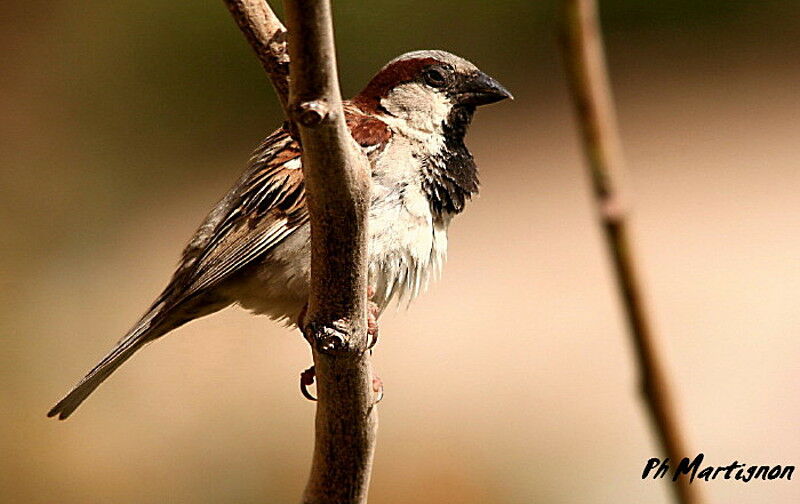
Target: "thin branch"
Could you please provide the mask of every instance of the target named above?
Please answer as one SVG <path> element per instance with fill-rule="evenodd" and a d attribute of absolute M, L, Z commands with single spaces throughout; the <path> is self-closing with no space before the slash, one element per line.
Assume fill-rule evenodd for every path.
<path fill-rule="evenodd" d="M 223 0 L 237 24 L 254 50 L 268 75 L 284 110 L 287 110 L 289 91 L 289 54 L 287 48 L 287 36 L 286 29 L 265 0 Z"/>
<path fill-rule="evenodd" d="M 643 392 L 663 450 L 675 464 L 689 454 L 686 449 L 672 392 L 658 348 L 657 339 L 652 329 L 636 265 L 635 255 L 629 235 L 627 209 L 621 193 L 621 179 L 624 169 L 621 146 L 605 62 L 602 39 L 595 0 L 564 0 L 563 38 L 566 64 L 573 99 L 576 106 L 585 150 L 590 170 L 596 205 L 604 228 L 639 365 Z M 702 501 L 697 486 L 690 486 L 687 479 L 681 478 L 674 485 L 676 500 L 684 504 L 698 504 Z"/>
<path fill-rule="evenodd" d="M 303 146 L 302 160 L 311 225 L 311 289 L 303 330 L 312 347 L 317 383 L 317 403 L 315 445 L 311 472 L 302 501 L 311 504 L 358 504 L 366 502 L 377 428 L 377 414 L 367 339 L 367 221 L 370 187 L 369 167 L 366 158 L 352 139 L 345 123 L 337 75 L 330 4 L 328 0 L 285 0 L 290 58 L 285 55 L 284 28 L 263 0 L 224 0 L 270 76 L 283 104 L 287 116 L 297 129 Z M 291 78 L 287 89 L 286 62 L 290 67 Z"/>

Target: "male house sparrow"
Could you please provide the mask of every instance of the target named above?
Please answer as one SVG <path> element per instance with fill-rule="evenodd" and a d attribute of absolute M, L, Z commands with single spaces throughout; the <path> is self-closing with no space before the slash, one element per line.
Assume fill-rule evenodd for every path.
<path fill-rule="evenodd" d="M 476 107 L 512 97 L 499 83 L 462 58 L 443 51 L 427 50 L 407 53 L 387 63 L 355 98 L 344 103 L 347 126 L 372 165 L 372 192 L 369 216 L 369 279 L 373 301 L 381 311 L 392 298 L 414 298 L 440 270 L 446 254 L 448 224 L 478 189 L 477 167 L 463 140 Z M 296 324 L 307 300 L 310 270 L 310 227 L 306 206 L 300 147 L 284 126 L 266 138 L 253 154 L 250 165 L 238 182 L 208 215 L 184 250 L 180 263 L 168 286 L 126 336 L 47 414 L 66 419 L 107 377 L 141 347 L 189 321 L 238 303 L 252 312 Z"/>

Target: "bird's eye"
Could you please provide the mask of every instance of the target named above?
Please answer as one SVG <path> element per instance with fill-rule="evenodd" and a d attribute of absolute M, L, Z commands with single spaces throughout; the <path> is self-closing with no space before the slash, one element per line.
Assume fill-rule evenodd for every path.
<path fill-rule="evenodd" d="M 423 75 L 425 81 L 429 86 L 434 87 L 443 87 L 447 82 L 447 78 L 443 70 L 443 69 L 433 67 L 426 70 Z"/>

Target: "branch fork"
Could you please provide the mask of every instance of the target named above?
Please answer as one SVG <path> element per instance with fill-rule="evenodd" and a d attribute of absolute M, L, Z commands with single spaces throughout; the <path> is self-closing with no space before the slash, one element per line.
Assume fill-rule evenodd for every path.
<path fill-rule="evenodd" d="M 368 161 L 351 136 L 345 123 L 336 68 L 330 0 L 284 0 L 288 31 L 280 22 L 265 0 L 223 0 L 267 72 L 290 122 L 291 135 L 302 144 L 302 159 L 311 227 L 311 283 L 308 304 L 301 323 L 303 333 L 312 348 L 315 365 L 301 375 L 301 389 L 306 397 L 313 398 L 307 390 L 316 377 L 318 397 L 315 425 L 315 445 L 311 471 L 302 502 L 309 504 L 366 504 L 377 428 L 376 392 L 381 391 L 380 380 L 373 380 L 368 344 L 367 297 L 367 219 L 371 183 Z"/>

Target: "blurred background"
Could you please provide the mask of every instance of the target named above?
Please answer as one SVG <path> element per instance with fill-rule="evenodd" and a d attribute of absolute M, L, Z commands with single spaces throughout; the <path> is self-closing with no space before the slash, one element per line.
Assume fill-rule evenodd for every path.
<path fill-rule="evenodd" d="M 298 391 L 298 373 L 310 364 L 309 348 L 297 333 L 234 308 L 188 325 L 136 355 L 65 424 L 44 418 L 47 411 L 123 334 L 164 286 L 186 241 L 207 212 L 238 177 L 252 148 L 281 121 L 277 102 L 256 59 L 220 1 L 166 2 L 155 0 L 1 2 L 0 7 L 0 329 L 0 449 L 0 501 L 11 503 L 251 503 L 299 501 L 311 459 L 314 407 Z M 374 361 L 386 386 L 371 496 L 374 503 L 670 503 L 669 482 L 639 479 L 643 465 L 659 453 L 638 390 L 637 374 L 590 194 L 556 42 L 556 1 L 374 1 L 334 5 L 343 91 L 350 96 L 387 60 L 410 49 L 441 48 L 463 55 L 503 82 L 518 99 L 479 111 L 468 141 L 482 171 L 482 194 L 451 229 L 450 260 L 442 279 L 407 310 L 387 311 Z M 799 464 L 800 288 L 800 5 L 794 0 L 764 1 L 602 0 L 608 54 L 635 206 L 633 225 L 653 315 L 678 394 L 690 444 L 712 464 Z M 800 503 L 798 481 L 717 482 L 701 483 L 710 503 Z"/>

